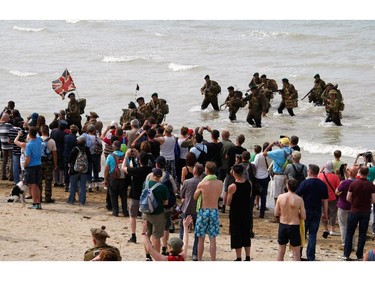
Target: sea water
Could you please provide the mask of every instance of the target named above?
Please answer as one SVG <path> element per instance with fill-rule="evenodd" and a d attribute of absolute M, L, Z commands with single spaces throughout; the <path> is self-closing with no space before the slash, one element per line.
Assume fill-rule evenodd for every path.
<path fill-rule="evenodd" d="M 0 69 L 1 102 L 4 107 L 12 99 L 24 117 L 33 112 L 45 115 L 48 124 L 53 119 L 53 112 L 67 108 L 68 99 L 63 100 L 52 90 L 51 83 L 68 67 L 76 86 L 78 97 L 87 99 L 86 114 L 94 110 L 106 127 L 113 120 L 118 121 L 123 109 L 138 97 L 143 96 L 147 102 L 155 92 L 168 101 L 170 111 L 165 121 L 174 126 L 174 133 L 178 136 L 181 125 L 193 128 L 206 125 L 218 130 L 229 128 L 233 142 L 238 134 L 244 134 L 246 138 L 245 147 L 251 150 L 254 145 L 278 140 L 280 135 L 298 135 L 302 151 L 302 164 L 314 163 L 321 166 L 328 160 L 333 159 L 333 151 L 337 149 L 342 151 L 344 161 L 351 165 L 358 153 L 375 149 L 373 113 L 375 70 L 374 48 L 375 44 L 375 21 L 370 21 L 140 21 L 0 21 L 1 62 Z M 290 117 L 285 109 L 281 116 L 276 109 L 280 101 L 280 95 L 276 93 L 270 111 L 262 121 L 263 127 L 255 129 L 246 123 L 247 108 L 240 109 L 236 123 L 229 122 L 227 109 L 215 113 L 211 107 L 203 111 L 199 108 L 203 98 L 200 92 L 206 73 L 221 85 L 223 91 L 219 96 L 219 104 L 223 103 L 227 95 L 227 87 L 232 86 L 245 93 L 254 72 L 276 80 L 281 89 L 281 78 L 288 78 L 299 92 L 299 107 L 294 110 L 296 117 Z M 324 121 L 326 117 L 324 107 L 315 107 L 302 97 L 313 87 L 314 77 L 317 72 L 326 83 L 338 84 L 344 98 L 345 106 L 341 128 Z M 135 91 L 137 83 L 141 90 Z"/>

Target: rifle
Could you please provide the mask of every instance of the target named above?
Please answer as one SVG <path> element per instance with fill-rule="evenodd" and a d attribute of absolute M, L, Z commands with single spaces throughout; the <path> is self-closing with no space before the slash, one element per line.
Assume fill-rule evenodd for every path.
<path fill-rule="evenodd" d="M 301 100 L 305 99 L 307 96 L 313 92 L 314 88 L 312 88 Z"/>

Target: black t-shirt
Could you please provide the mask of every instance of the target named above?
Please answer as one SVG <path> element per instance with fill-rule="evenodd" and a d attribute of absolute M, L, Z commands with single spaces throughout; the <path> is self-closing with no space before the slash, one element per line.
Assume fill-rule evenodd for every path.
<path fill-rule="evenodd" d="M 222 163 L 221 158 L 221 152 L 223 145 L 221 142 L 217 143 L 212 143 L 212 142 L 210 143 L 206 143 L 207 149 L 207 161 L 212 161 L 216 163 L 217 168 L 221 167 Z"/>
<path fill-rule="evenodd" d="M 130 198 L 137 200 L 139 200 L 141 195 L 143 184 L 148 174 L 152 172 L 152 167 L 146 166 L 142 167 L 138 167 L 134 168 L 128 167 L 127 172 L 129 176 L 132 176 L 132 180 L 131 187 L 129 195 Z"/>
<path fill-rule="evenodd" d="M 228 155 L 228 171 L 230 171 L 232 166 L 235 164 L 236 155 L 242 155 L 243 152 L 247 150 L 241 146 L 234 146 L 230 148 L 227 155 Z"/>

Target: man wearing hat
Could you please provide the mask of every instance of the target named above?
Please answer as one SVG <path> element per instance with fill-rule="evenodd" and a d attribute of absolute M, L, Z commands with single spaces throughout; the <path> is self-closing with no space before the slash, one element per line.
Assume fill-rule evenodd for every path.
<path fill-rule="evenodd" d="M 224 103 L 228 106 L 229 112 L 229 118 L 232 122 L 233 121 L 237 120 L 236 115 L 236 114 L 240 108 L 245 106 L 245 103 L 242 98 L 242 92 L 240 91 L 234 91 L 233 89 L 233 96 L 231 96 L 231 91 L 232 91 L 231 87 L 228 87 L 229 94 L 227 98 L 229 100 Z"/>
<path fill-rule="evenodd" d="M 284 171 L 287 164 L 287 160 L 288 156 L 292 154 L 290 147 L 290 142 L 289 138 L 285 136 L 279 140 L 275 142 L 271 142 L 264 151 L 263 155 L 268 157 L 273 160 L 273 166 L 274 192 L 273 191 L 275 203 L 276 203 L 277 198 L 280 194 L 284 193 L 285 185 L 285 178 Z M 271 150 L 275 145 L 281 149 Z"/>
<path fill-rule="evenodd" d="M 263 93 L 268 100 L 269 104 L 274 97 L 273 92 L 277 92 L 278 91 L 278 87 L 277 82 L 273 79 L 268 79 L 266 75 L 262 73 L 261 78 L 261 84 L 260 88 Z M 270 108 L 270 105 L 269 106 Z"/>
<path fill-rule="evenodd" d="M 341 101 L 343 101 L 343 98 L 341 92 L 338 88 L 338 84 L 334 85 L 331 83 L 327 83 L 325 90 L 322 92 L 321 96 L 322 102 L 323 100 L 323 105 L 325 105 L 327 104 L 327 100 L 331 97 L 329 97 L 329 92 L 332 90 L 336 90 L 337 94 L 337 98 Z"/>
<path fill-rule="evenodd" d="M 168 203 L 169 194 L 167 186 L 160 182 L 162 178 L 163 174 L 162 169 L 158 168 L 153 168 L 152 173 L 150 177 L 148 175 L 149 181 L 147 177 L 143 185 L 143 190 L 147 184 L 149 188 L 152 188 L 155 184 L 160 183 L 152 192 L 158 204 L 157 208 L 151 214 L 145 213 L 143 214 L 145 219 L 147 222 L 147 236 L 151 237 L 152 244 L 154 248 L 157 252 L 160 252 L 161 244 L 161 239 L 164 235 L 165 225 L 166 221 L 164 212 L 164 208 Z M 146 249 L 146 260 L 151 261 L 152 259 L 150 255 Z"/>
<path fill-rule="evenodd" d="M 325 122 L 333 122 L 338 126 L 342 126 L 340 119 L 342 118 L 341 110 L 342 111 L 344 107 L 344 106 L 343 102 L 338 99 L 337 96 L 337 91 L 332 89 L 329 93 L 329 99 L 326 100 L 326 107 L 325 105 L 327 116 Z"/>
<path fill-rule="evenodd" d="M 221 92 L 221 88 L 217 82 L 215 81 L 211 80 L 209 75 L 204 76 L 205 83 L 203 86 L 200 90 L 202 95 L 204 95 L 204 99 L 201 105 L 201 109 L 203 110 L 207 108 L 210 103 L 215 111 L 219 111 L 220 109 L 218 103 L 218 99 L 217 95 Z"/>
<path fill-rule="evenodd" d="M 290 84 L 288 79 L 283 77 L 282 82 L 283 86 L 282 90 L 279 91 L 280 94 L 282 99 L 278 108 L 278 114 L 282 114 L 284 109 L 287 108 L 287 110 L 290 116 L 294 116 L 293 108 L 298 106 L 298 93 L 295 88 L 293 84 Z"/>
<path fill-rule="evenodd" d="M 144 117 L 144 119 L 146 119 L 151 116 L 152 116 L 151 109 L 149 105 L 150 104 L 146 104 L 144 98 L 142 97 L 138 97 L 136 100 L 136 101 L 138 104 L 138 111 L 142 113 Z"/>
<path fill-rule="evenodd" d="M 257 87 L 260 86 L 260 85 L 262 82 L 258 72 L 257 72 L 253 74 L 253 78 L 251 80 L 249 84 L 249 85 L 250 90 L 253 86 Z"/>
<path fill-rule="evenodd" d="M 314 85 L 311 91 L 309 92 L 311 92 L 308 97 L 309 101 L 309 103 L 313 102 L 315 106 L 319 106 L 323 105 L 323 101 L 321 97 L 322 94 L 326 87 L 326 86 L 325 82 L 321 79 L 319 74 L 316 74 L 314 77 Z"/>
<path fill-rule="evenodd" d="M 153 116 L 156 120 L 157 123 L 161 124 L 165 118 L 165 117 L 169 112 L 169 107 L 165 99 L 159 99 L 157 93 L 153 93 L 151 96 L 152 99 L 151 100 L 148 104 L 150 108 L 151 112 L 151 116 Z"/>
<path fill-rule="evenodd" d="M 244 99 L 243 100 L 244 102 L 249 101 L 248 109 L 249 109 L 246 121 L 252 126 L 257 128 L 261 128 L 261 121 L 262 115 L 266 117 L 266 113 L 268 110 L 268 105 L 269 105 L 268 101 L 264 95 L 260 93 L 257 86 L 252 86 L 251 89 L 251 94 L 249 95 Z"/>
<path fill-rule="evenodd" d="M 87 120 L 84 125 L 82 131 L 86 133 L 87 133 L 87 128 L 90 124 L 94 125 L 96 133 L 97 132 L 99 132 L 99 135 L 101 135 L 103 127 L 103 123 L 102 122 L 97 120 L 99 117 L 97 113 L 95 112 L 90 112 L 89 115 L 86 115 L 87 119 Z"/>
<path fill-rule="evenodd" d="M 87 250 L 84 255 L 84 261 L 90 261 L 94 259 L 95 257 L 99 255 L 101 250 L 109 248 L 116 252 L 117 256 L 117 261 L 121 261 L 122 259 L 120 252 L 116 247 L 108 245 L 105 240 L 110 237 L 106 231 L 105 232 L 106 227 L 102 226 L 101 228 L 92 228 L 90 229 L 93 240 L 94 247 Z"/>
<path fill-rule="evenodd" d="M 74 124 L 79 128 L 79 132 L 81 133 L 82 127 L 81 123 L 80 108 L 79 104 L 75 97 L 75 95 L 72 91 L 71 93 L 69 93 L 68 97 L 70 100 L 68 104 L 68 108 L 66 109 L 67 117 L 67 121 L 69 125 Z"/>

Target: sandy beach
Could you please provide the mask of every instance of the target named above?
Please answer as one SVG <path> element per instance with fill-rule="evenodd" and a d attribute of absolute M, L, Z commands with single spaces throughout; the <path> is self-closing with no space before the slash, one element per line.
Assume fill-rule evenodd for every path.
<path fill-rule="evenodd" d="M 121 216 L 115 218 L 105 208 L 105 190 L 101 187 L 100 191 L 87 194 L 87 205 L 83 206 L 65 204 L 68 194 L 61 188 L 53 187 L 53 196 L 57 202 L 50 204 L 42 204 L 43 210 L 28 210 L 31 200 L 26 199 L 27 203 L 7 203 L 8 196 L 12 186 L 11 182 L 1 181 L 0 186 L 1 199 L 0 204 L 0 261 L 81 261 L 86 250 L 92 246 L 90 228 L 98 228 L 105 224 L 108 233 L 111 237 L 107 239 L 108 244 L 115 246 L 120 250 L 123 261 L 143 261 L 145 256 L 140 233 L 142 224 L 142 219 L 137 220 L 137 244 L 126 242 L 130 238 L 129 219 Z M 277 224 L 270 222 L 273 210 L 267 211 L 265 219 L 258 219 L 258 214 L 254 209 L 254 227 L 255 237 L 252 241 L 251 254 L 252 261 L 275 261 L 278 247 L 277 240 Z M 317 261 L 339 261 L 338 256 L 342 254 L 340 236 L 330 236 L 326 239 L 322 238 L 321 234 L 324 229 L 320 226 L 317 244 Z M 231 261 L 235 259 L 235 253 L 230 248 L 230 239 L 228 227 L 229 220 L 227 211 L 224 215 L 220 213 L 221 233 L 217 240 L 217 261 Z M 210 260 L 208 249 L 208 239 L 206 239 L 206 247 L 203 258 L 206 261 Z M 364 248 L 369 249 L 375 247 L 374 241 L 368 240 Z M 177 236 L 179 227 L 175 220 L 176 231 L 170 236 Z M 190 233 L 190 246 L 193 240 L 193 233 Z M 285 260 L 292 261 L 287 252 Z M 191 259 L 191 245 L 187 256 Z"/>

